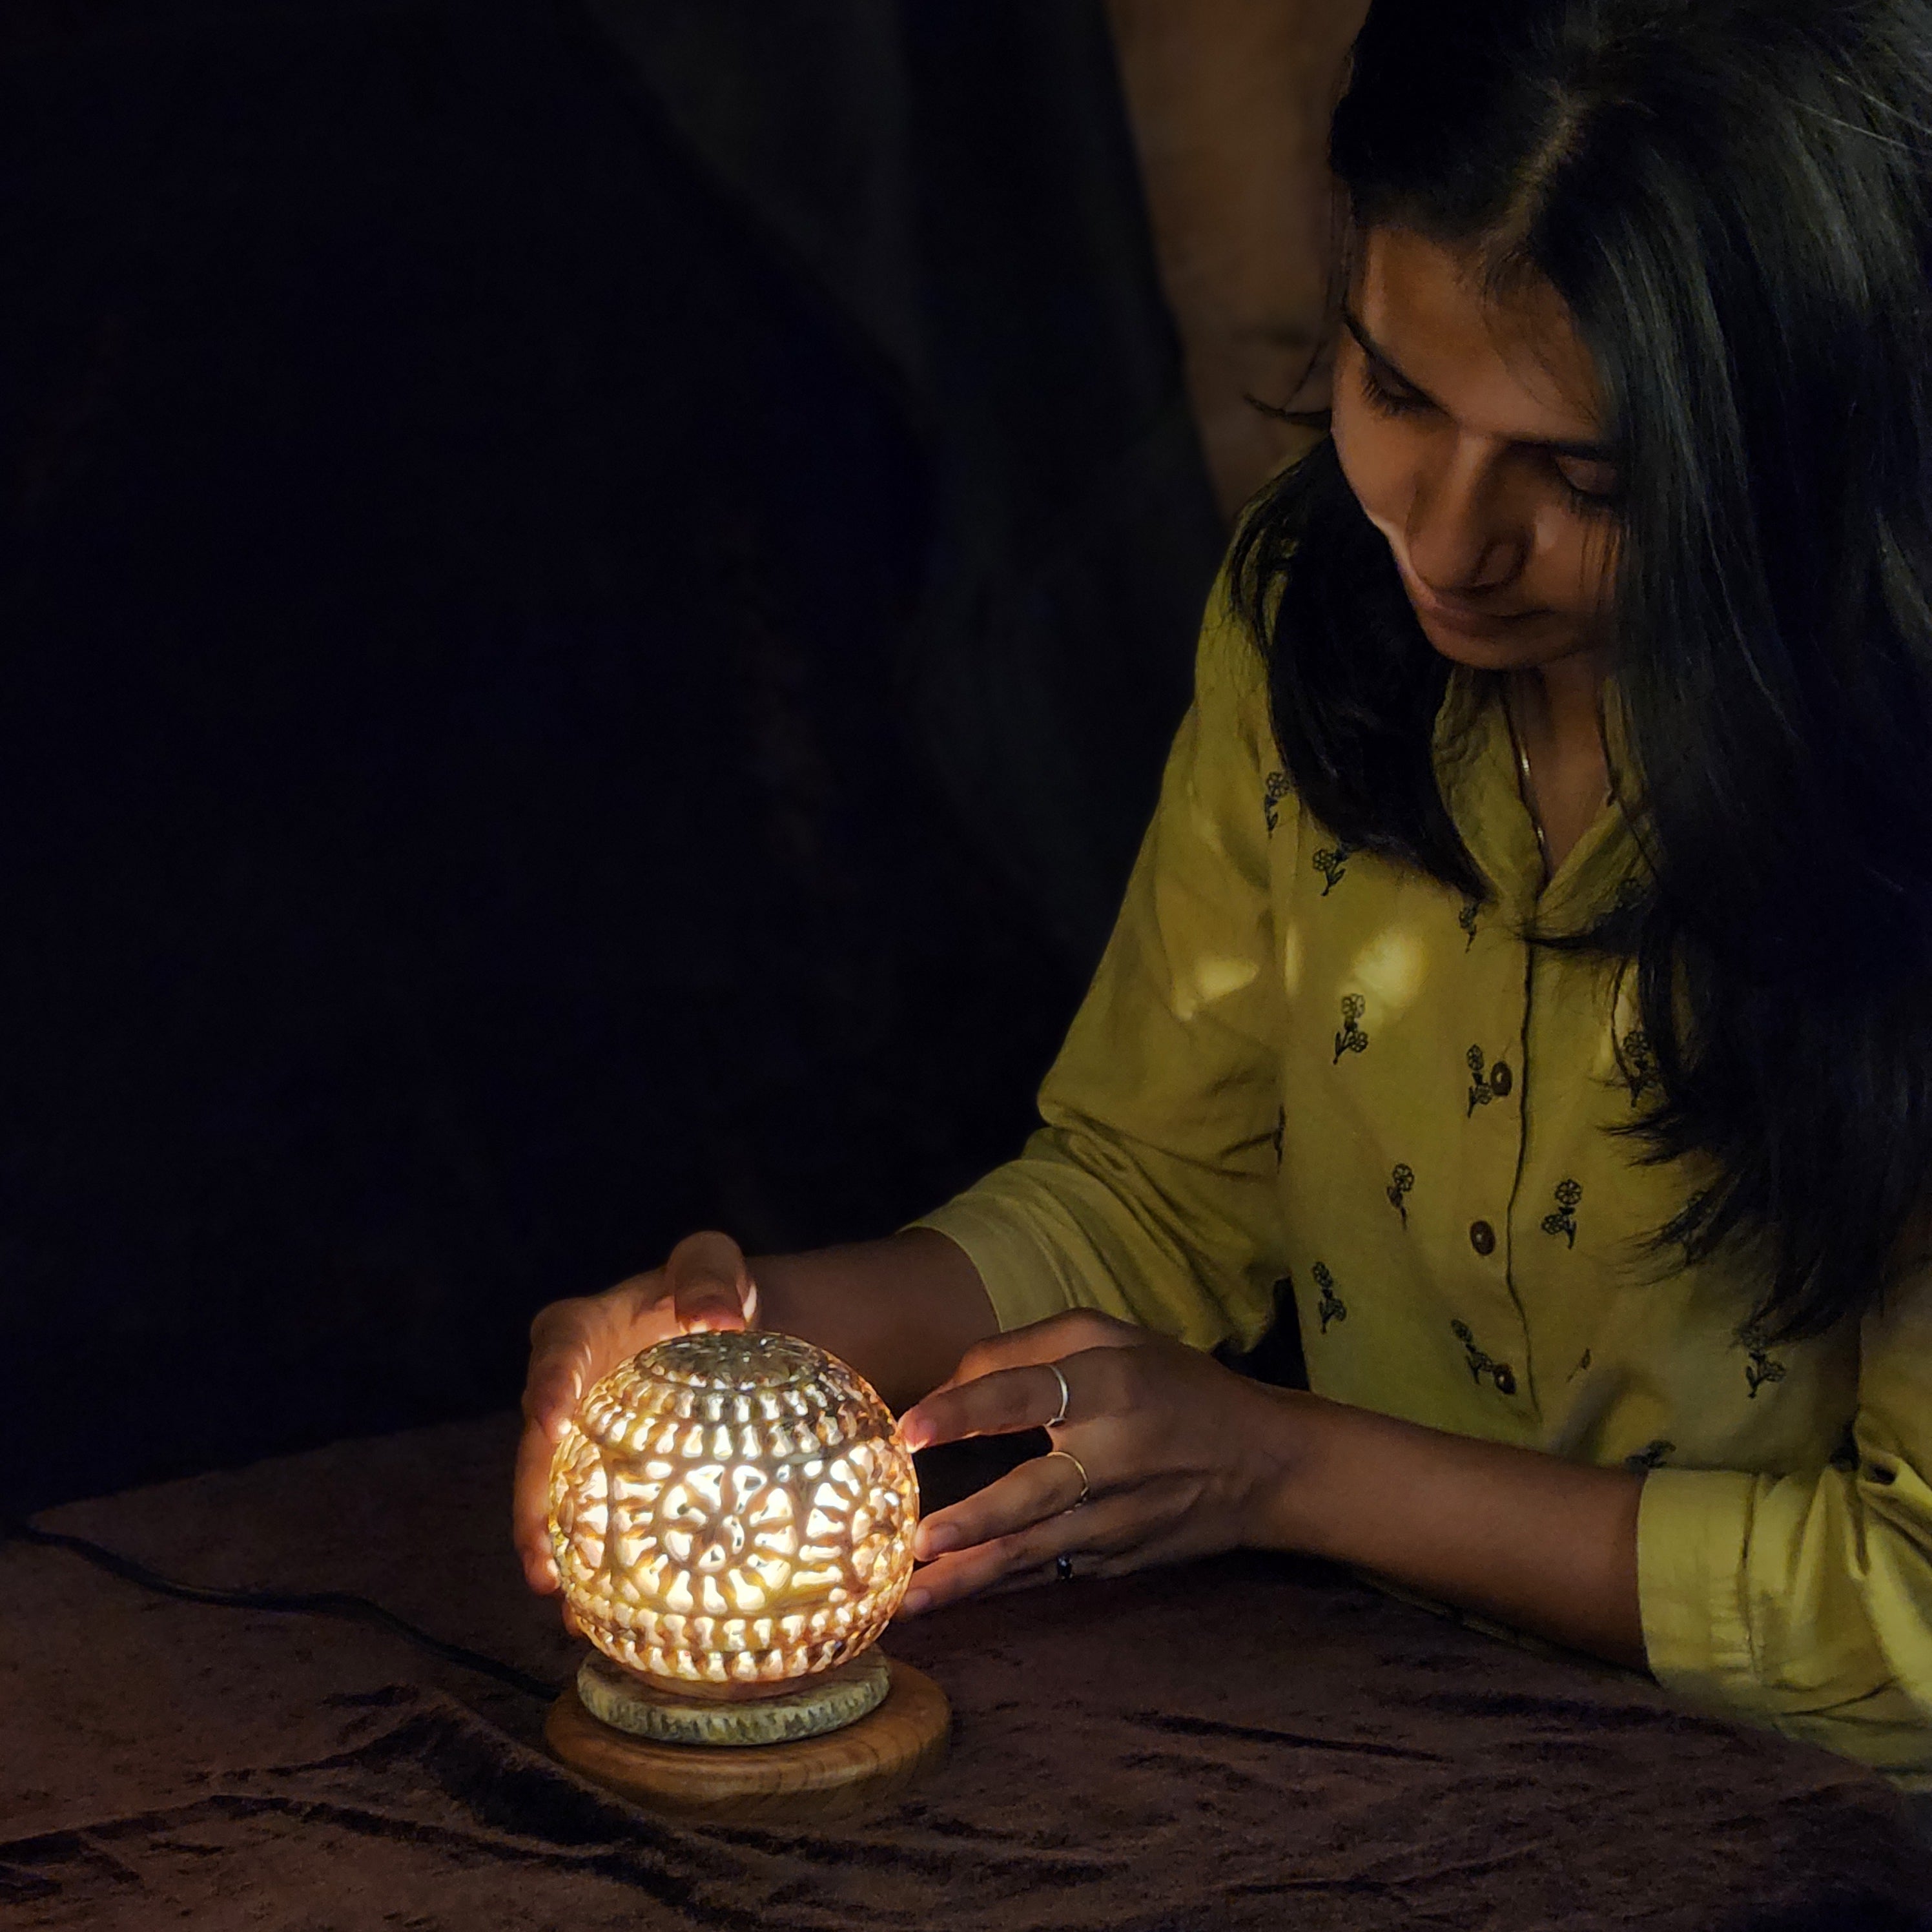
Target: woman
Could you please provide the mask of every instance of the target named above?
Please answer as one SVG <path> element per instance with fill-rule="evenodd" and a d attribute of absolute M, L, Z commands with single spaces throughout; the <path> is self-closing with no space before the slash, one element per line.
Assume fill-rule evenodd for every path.
<path fill-rule="evenodd" d="M 542 1471 L 574 1394 L 620 1358 L 678 1327 L 763 1321 L 822 1342 L 874 1380 L 915 1444 L 1054 1424 L 1056 1449 L 922 1525 L 911 1614 L 997 1583 L 1118 1571 L 1242 1544 L 1317 1552 L 1519 1628 L 1654 1673 L 1667 1687 L 1932 1787 L 1932 1309 L 1922 1234 L 1932 1154 L 1932 9 L 1923 1 L 1378 0 L 1358 44 L 1331 146 L 1348 214 L 1330 436 L 1252 508 L 1203 633 L 1196 692 L 1114 936 L 1040 1100 L 1045 1125 L 1020 1157 L 915 1228 L 873 1244 L 746 1264 L 724 1236 L 694 1237 L 658 1271 L 538 1318 L 518 1531 L 532 1586 L 554 1588 L 542 1530 Z M 1205 1351 L 1256 1338 L 1291 1282 L 1310 1390 L 1244 1381 Z"/>

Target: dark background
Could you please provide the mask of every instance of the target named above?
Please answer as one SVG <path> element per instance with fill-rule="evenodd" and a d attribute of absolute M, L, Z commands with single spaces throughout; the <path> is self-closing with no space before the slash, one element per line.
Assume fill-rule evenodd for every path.
<path fill-rule="evenodd" d="M 514 1400 L 533 1310 L 654 1263 L 688 1228 L 720 1224 L 757 1250 L 884 1232 L 1007 1155 L 1102 938 L 1185 697 L 1194 621 L 1220 539 L 1184 406 L 1100 8 L 1069 0 L 854 0 L 818 8 L 712 0 L 15 0 L 0 15 L 0 1468 L 4 1510 Z"/>

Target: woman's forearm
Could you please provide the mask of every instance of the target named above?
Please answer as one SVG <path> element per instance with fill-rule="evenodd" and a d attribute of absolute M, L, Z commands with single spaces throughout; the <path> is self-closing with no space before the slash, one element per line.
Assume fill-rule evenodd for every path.
<path fill-rule="evenodd" d="M 948 1377 L 971 1344 L 998 1332 L 998 1323 L 976 1269 L 961 1248 L 936 1231 L 915 1228 L 877 1240 L 794 1254 L 758 1257 L 748 1264 L 758 1288 L 761 1325 L 808 1340 L 844 1360 L 867 1378 L 896 1412 L 907 1408 Z"/>
<path fill-rule="evenodd" d="M 1462 1437 L 1294 1391 L 1269 1390 L 1272 1442 L 1258 1447 L 1275 1469 L 1253 1528 L 1254 1541 L 1358 1565 L 1433 1598 L 1626 1666 L 1646 1667 L 1636 1586 L 1636 1528 L 1642 1475 L 1569 1462 L 1540 1452 Z M 763 1325 L 812 1340 L 860 1370 L 896 1411 L 903 1410 L 950 1377 L 968 1347 L 998 1332 L 997 1318 L 976 1270 L 961 1248 L 933 1230 L 913 1229 L 877 1241 L 753 1260 Z"/>
<path fill-rule="evenodd" d="M 1639 1670 L 1646 1666 L 1637 1588 L 1636 1526 L 1642 1474 L 1572 1463 L 1538 1451 L 1470 1438 L 1296 1393 L 1281 1391 L 1282 1472 L 1269 1487 L 1256 1540 L 1358 1565 L 1434 1599 Z"/>

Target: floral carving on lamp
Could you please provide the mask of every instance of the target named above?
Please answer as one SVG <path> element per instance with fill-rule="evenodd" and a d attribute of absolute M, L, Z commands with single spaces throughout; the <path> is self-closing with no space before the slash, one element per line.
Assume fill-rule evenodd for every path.
<path fill-rule="evenodd" d="M 679 1335 L 642 1352 L 606 1376 L 586 1395 L 554 1451 L 550 1484 L 550 1534 L 566 1601 L 583 1632 L 607 1658 L 670 1687 L 755 1697 L 852 1661 L 876 1640 L 903 1597 L 913 1567 L 910 1541 L 918 1518 L 917 1478 L 890 1412 L 863 1378 L 810 1343 L 752 1330 Z"/>

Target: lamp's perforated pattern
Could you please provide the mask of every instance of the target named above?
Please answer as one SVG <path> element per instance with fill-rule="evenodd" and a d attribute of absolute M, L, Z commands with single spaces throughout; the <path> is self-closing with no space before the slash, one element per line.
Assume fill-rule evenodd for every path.
<path fill-rule="evenodd" d="M 625 1362 L 592 1389 L 558 1445 L 550 1470 L 550 1523 L 560 1573 L 571 1609 L 594 1645 L 617 1662 L 663 1679 L 778 1683 L 847 1662 L 876 1640 L 903 1594 L 911 1571 L 910 1538 L 919 1515 L 916 1474 L 890 1412 L 862 1378 L 821 1351 L 791 1337 L 754 1331 L 678 1336 Z"/>

